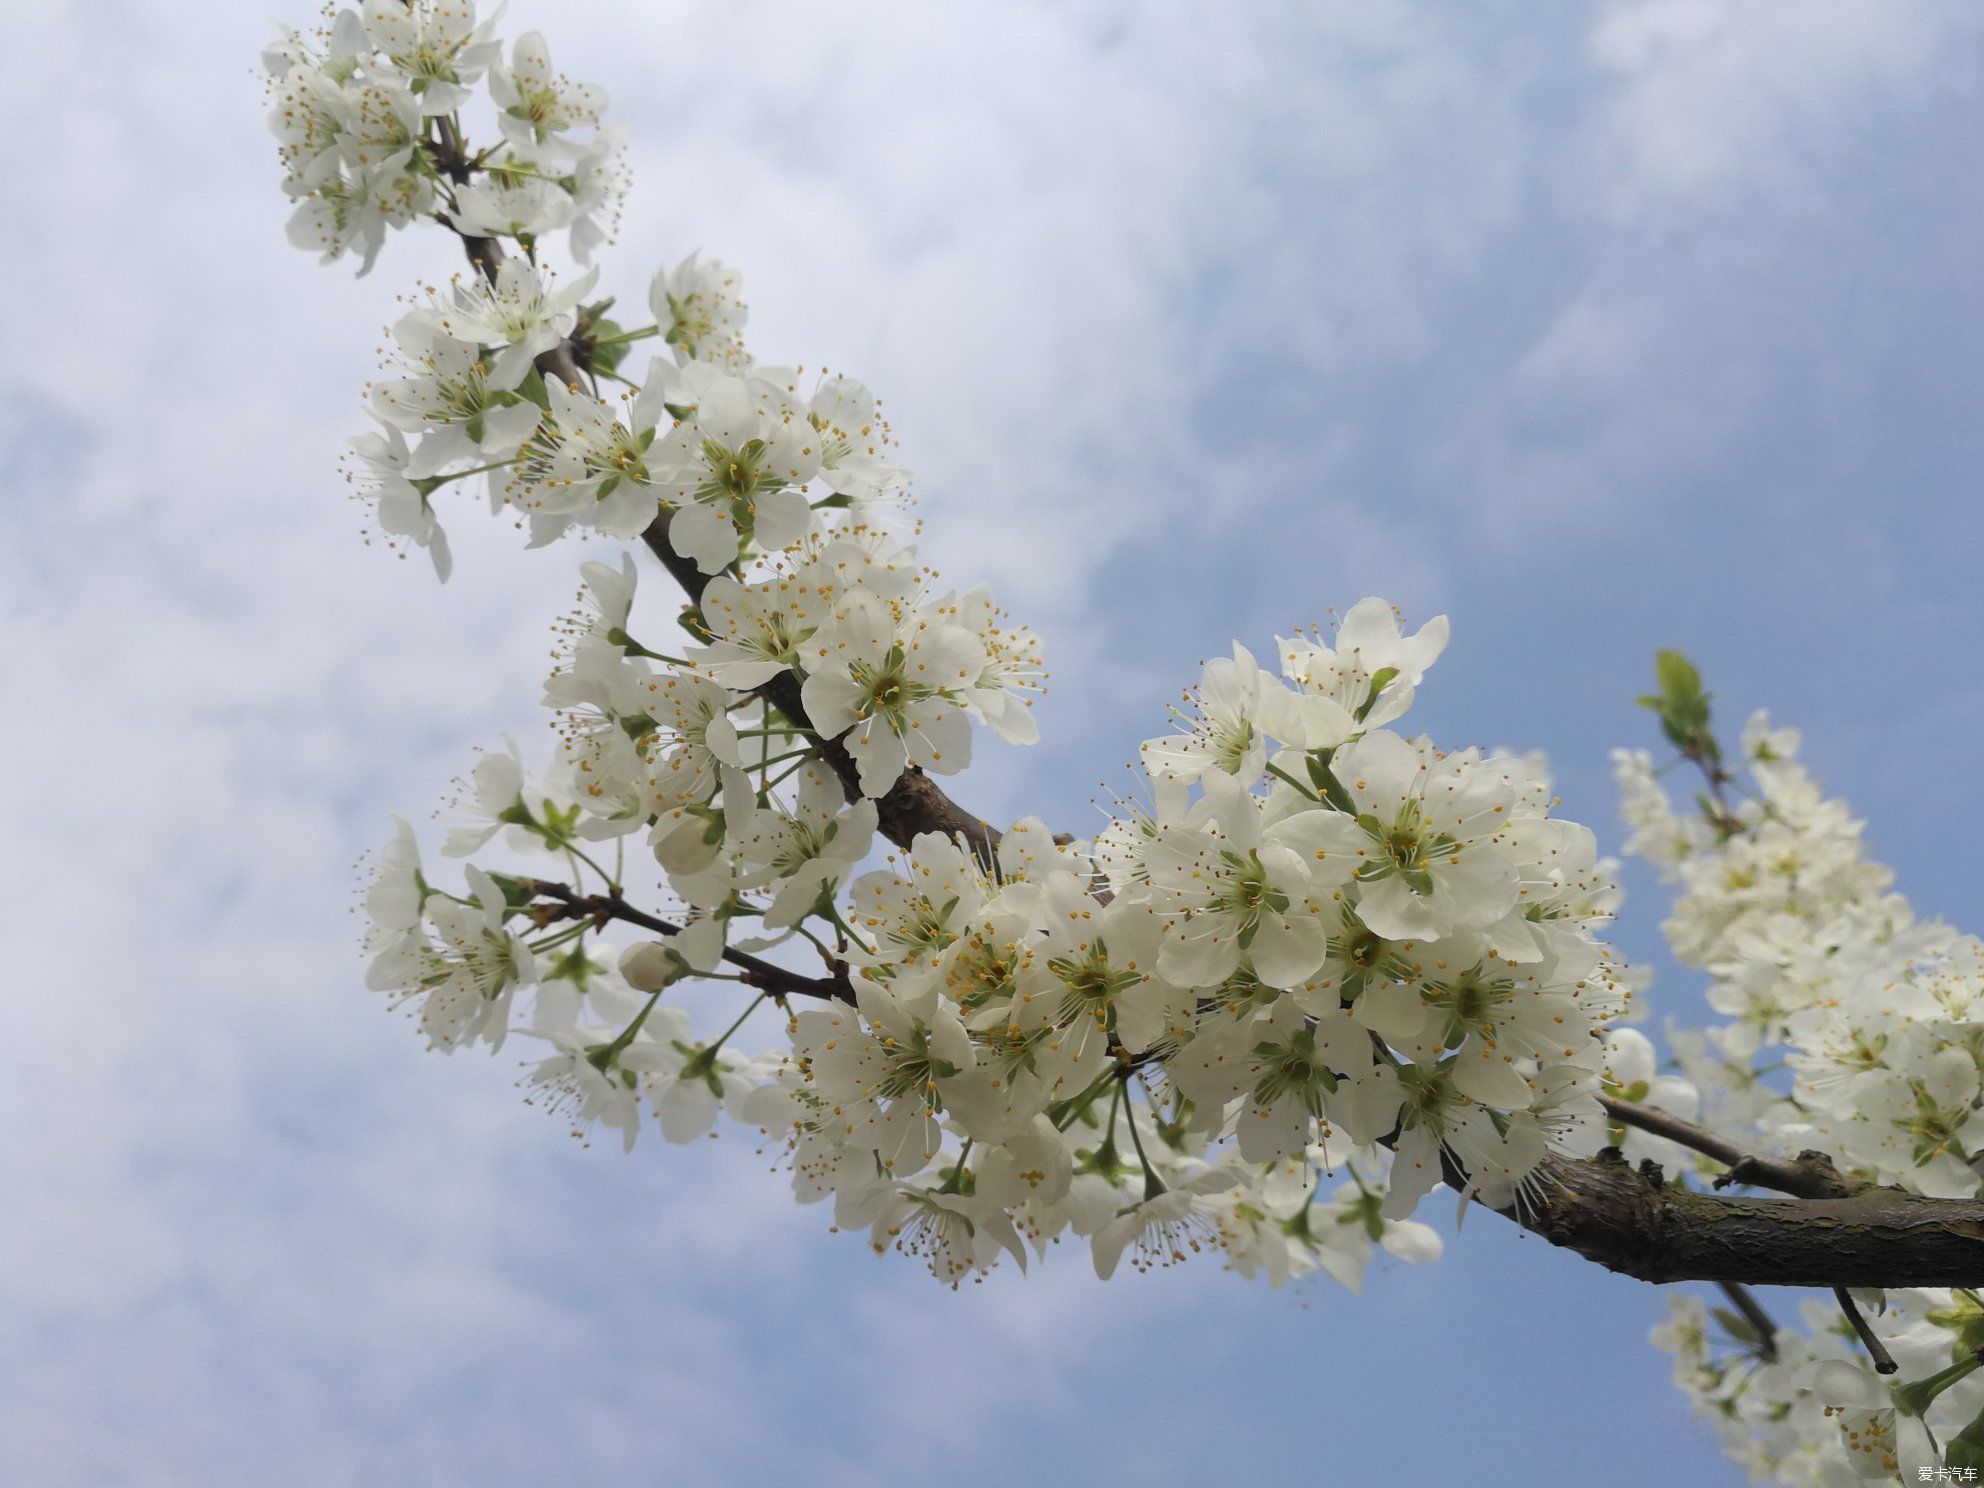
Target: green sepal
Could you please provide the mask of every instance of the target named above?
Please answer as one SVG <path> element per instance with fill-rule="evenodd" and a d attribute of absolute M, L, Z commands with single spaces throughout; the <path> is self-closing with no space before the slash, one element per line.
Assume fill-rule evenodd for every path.
<path fill-rule="evenodd" d="M 563 846 L 575 840 L 581 812 L 577 804 L 562 810 L 554 803 L 547 800 L 544 807 L 545 817 L 543 822 L 534 828 L 548 843 L 555 847 Z"/>
<path fill-rule="evenodd" d="M 536 896 L 526 886 L 526 880 L 512 875 L 492 872 L 488 876 L 503 895 L 505 912 L 518 910 L 530 904 Z"/>
<path fill-rule="evenodd" d="M 1375 707 L 1383 691 L 1400 674 L 1396 667 L 1385 667 L 1374 673 L 1366 699 L 1355 713 L 1355 720 L 1360 723 L 1366 719 Z"/>
<path fill-rule="evenodd" d="M 615 339 L 622 335 L 624 328 L 605 314 L 615 302 L 611 296 L 580 308 L 572 338 L 577 347 L 582 349 L 584 362 L 595 370 L 610 372 L 615 370 L 627 354 L 628 343 Z"/>
<path fill-rule="evenodd" d="M 1944 1466 L 1956 1469 L 1969 1469 L 1975 1472 L 1984 1471 L 1984 1411 L 1980 1413 L 1959 1433 L 1948 1442 L 1945 1448 Z"/>
<path fill-rule="evenodd" d="M 525 400 L 533 403 L 548 412 L 550 408 L 550 401 L 547 388 L 541 373 L 534 365 L 515 390 Z"/>
<path fill-rule="evenodd" d="M 1306 755 L 1306 766 L 1311 779 L 1325 802 L 1338 810 L 1355 817 L 1359 816 L 1355 801 L 1334 774 L 1332 767 L 1334 749 L 1318 749 Z"/>
<path fill-rule="evenodd" d="M 1984 1355 L 1973 1354 L 1922 1380 L 1890 1387 L 1897 1409 L 1905 1414 L 1920 1417 L 1925 1415 L 1930 1405 L 1945 1391 L 1975 1371 L 1984 1361 Z"/>
<path fill-rule="evenodd" d="M 550 970 L 541 974 L 544 981 L 569 981 L 582 990 L 587 987 L 597 968 L 585 948 L 583 936 L 580 940 L 554 958 Z"/>

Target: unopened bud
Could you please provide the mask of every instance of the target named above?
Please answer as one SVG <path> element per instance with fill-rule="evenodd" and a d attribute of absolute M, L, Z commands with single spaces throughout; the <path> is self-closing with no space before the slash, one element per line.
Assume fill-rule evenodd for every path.
<path fill-rule="evenodd" d="M 619 961 L 620 972 L 631 987 L 641 991 L 653 992 L 661 990 L 683 975 L 687 971 L 679 954 L 663 942 L 651 941 L 633 945 L 623 952 Z"/>

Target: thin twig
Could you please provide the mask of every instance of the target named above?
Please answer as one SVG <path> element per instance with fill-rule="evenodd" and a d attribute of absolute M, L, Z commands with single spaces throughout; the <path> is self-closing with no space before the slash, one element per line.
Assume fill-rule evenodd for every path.
<path fill-rule="evenodd" d="M 1776 1342 L 1777 1325 L 1747 1287 L 1739 1283 L 1723 1281 L 1717 1284 L 1726 1298 L 1757 1335 L 1759 1357 L 1765 1362 L 1776 1362 L 1779 1353 Z"/>
<path fill-rule="evenodd" d="M 583 895 L 561 883 L 541 880 L 523 880 L 524 887 L 534 897 L 553 901 L 560 908 L 549 918 L 615 920 L 641 927 L 663 936 L 681 935 L 684 927 L 636 908 L 616 893 Z M 812 978 L 743 951 L 725 948 L 721 958 L 745 971 L 744 982 L 777 996 L 799 995 L 838 1001 L 854 1001 L 854 990 L 843 966 L 837 966 L 832 977 Z"/>
<path fill-rule="evenodd" d="M 1706 747 L 1698 744 L 1683 751 L 1683 757 L 1696 765 L 1703 776 L 1710 794 L 1712 810 L 1706 813 L 1711 824 L 1727 836 L 1740 832 L 1743 825 L 1728 802 L 1726 786 L 1736 778 L 1722 764 L 1718 755 L 1711 755 Z"/>
<path fill-rule="evenodd" d="M 1713 1181 L 1717 1189 L 1739 1184 L 1768 1188 L 1805 1198 L 1832 1198 L 1850 1196 L 1861 1187 L 1842 1175 L 1827 1155 L 1808 1150 L 1791 1159 L 1750 1153 L 1736 1143 L 1663 1110 L 1609 1097 L 1600 1097 L 1605 1110 L 1614 1120 L 1675 1142 L 1722 1163 L 1728 1170 Z"/>
<path fill-rule="evenodd" d="M 1834 1294 L 1860 1342 L 1870 1357 L 1877 1373 L 1886 1376 L 1897 1372 L 1898 1366 L 1864 1318 L 1850 1292 L 1844 1287 L 1834 1287 Z"/>

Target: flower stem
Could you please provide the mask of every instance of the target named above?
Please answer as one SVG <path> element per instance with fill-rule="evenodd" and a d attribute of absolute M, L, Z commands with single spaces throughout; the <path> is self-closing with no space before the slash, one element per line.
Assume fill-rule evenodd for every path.
<path fill-rule="evenodd" d="M 1167 1188 L 1148 1158 L 1142 1145 L 1134 1115 L 1134 1102 L 1125 1096 L 1122 1102 L 1125 1117 L 1128 1124 L 1133 1145 L 1145 1173 L 1145 1188 L 1144 1201 L 1148 1202 L 1166 1192 Z M 1127 1085 L 1127 1079 L 1119 1084 L 1119 1093 Z"/>

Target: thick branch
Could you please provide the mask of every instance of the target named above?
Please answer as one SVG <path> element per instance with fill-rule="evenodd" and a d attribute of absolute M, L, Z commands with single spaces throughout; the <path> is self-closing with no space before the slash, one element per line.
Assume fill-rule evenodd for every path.
<path fill-rule="evenodd" d="M 1984 1283 L 1984 1200 L 1934 1199 L 1887 1187 L 1867 1186 L 1846 1197 L 1805 1199 L 1732 1197 L 1667 1186 L 1657 1172 L 1635 1171 L 1611 1148 L 1594 1160 L 1547 1159 L 1536 1175 L 1531 1195 L 1503 1213 L 1534 1233 L 1612 1270 L 1650 1282 L 1704 1281 L 1815 1287 L 1977 1286 Z"/>

